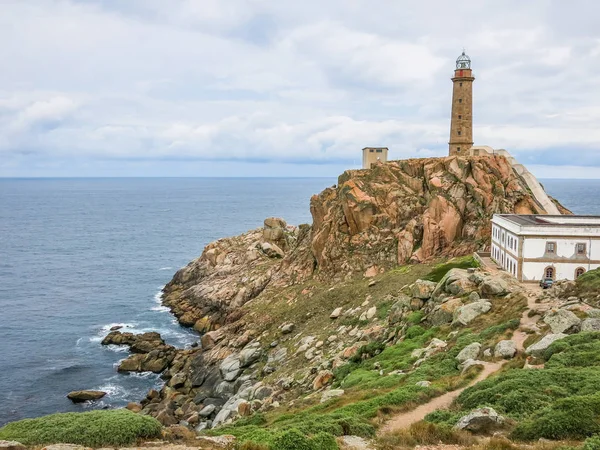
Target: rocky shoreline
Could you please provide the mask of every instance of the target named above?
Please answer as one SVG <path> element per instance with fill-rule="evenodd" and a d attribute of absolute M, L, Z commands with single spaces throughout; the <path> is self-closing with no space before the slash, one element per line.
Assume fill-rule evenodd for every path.
<path fill-rule="evenodd" d="M 325 400 L 344 393 L 342 389 L 329 389 L 335 371 L 370 345 L 376 348 L 402 339 L 407 328 L 404 318 L 417 311 L 429 325 L 463 326 L 494 307 L 488 299 L 509 294 L 516 289 L 511 279 L 481 273 L 453 270 L 439 284 L 418 280 L 388 295 L 389 312 L 370 303 L 369 289 L 377 290 L 377 280 L 394 267 L 411 263 L 416 271 L 422 263 L 483 250 L 489 245 L 490 219 L 494 213 L 544 213 L 520 178 L 503 156 L 433 158 L 391 162 L 366 171 L 346 171 L 336 185 L 311 198 L 312 225 L 289 226 L 282 218 L 266 218 L 263 228 L 208 244 L 200 257 L 178 271 L 163 290 L 162 303 L 169 308 L 181 325 L 198 331 L 201 344 L 196 348 L 178 349 L 166 344 L 157 332 L 135 335 L 115 330 L 106 335 L 102 345 L 127 345 L 132 354 L 120 363 L 118 371 L 149 371 L 160 374 L 165 383 L 161 391 L 152 391 L 138 404 L 129 404 L 130 409 L 153 416 L 166 426 L 178 424 L 201 430 L 224 424 L 234 419 L 292 403 L 301 395 L 316 394 Z M 329 304 L 310 305 L 316 295 L 327 296 L 345 282 L 367 290 L 351 307 Z M 321 324 L 324 335 L 311 334 L 295 326 L 310 321 Z M 285 309 L 306 301 L 307 312 L 295 319 L 287 316 Z M 424 358 L 437 349 L 424 350 Z"/>

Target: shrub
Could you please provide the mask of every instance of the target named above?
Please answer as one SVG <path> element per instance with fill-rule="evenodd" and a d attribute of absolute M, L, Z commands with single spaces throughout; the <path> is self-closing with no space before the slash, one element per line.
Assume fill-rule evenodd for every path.
<path fill-rule="evenodd" d="M 446 275 L 448 271 L 454 268 L 466 269 L 469 268 L 475 268 L 479 267 L 479 263 L 471 256 L 464 256 L 466 257 L 454 258 L 450 260 L 445 263 L 439 264 L 426 276 L 422 279 L 435 282 L 438 282 Z"/>
<path fill-rule="evenodd" d="M 530 440 L 542 438 L 553 439 L 581 439 L 600 432 L 600 394 L 584 396 L 573 396 L 559 400 L 550 406 L 543 409 L 534 415 L 528 420 L 520 423 L 513 432 L 513 436 L 519 439 Z"/>
<path fill-rule="evenodd" d="M 81 445 L 89 447 L 114 446 L 122 446 L 131 444 L 140 439 L 154 438 L 160 436 L 162 427 L 160 423 L 152 417 L 137 414 L 124 409 L 119 410 L 94 411 L 82 413 L 62 413 L 10 423 L 0 429 L 0 440 L 15 440 L 27 445 L 43 445 L 57 443 L 68 443 Z"/>
<path fill-rule="evenodd" d="M 469 410 L 484 406 L 490 406 L 500 412 L 518 420 L 525 419 L 560 400 L 573 396 L 590 395 L 595 393 L 600 382 L 600 372 L 595 368 L 581 368 L 575 369 L 561 369 L 529 370 L 513 369 L 482 381 L 462 392 L 457 399 L 458 404 L 465 410 Z"/>
<path fill-rule="evenodd" d="M 335 439 L 331 434 L 323 432 L 318 433 L 309 440 L 314 450 L 338 450 L 339 448 Z M 596 448 L 592 450 L 597 450 Z"/>
<path fill-rule="evenodd" d="M 593 436 L 585 440 L 583 447 L 583 450 L 600 450 L 600 436 L 596 435 Z"/>
<path fill-rule="evenodd" d="M 406 330 L 405 338 L 408 339 L 412 339 L 421 335 L 423 335 L 426 331 L 424 328 L 418 325 L 413 325 Z"/>
<path fill-rule="evenodd" d="M 446 425 L 451 426 L 455 425 L 463 414 L 459 412 L 455 412 L 448 410 L 437 410 L 433 412 L 426 415 L 424 419 L 425 421 L 433 423 L 440 425 L 442 424 Z"/>
<path fill-rule="evenodd" d="M 279 434 L 274 438 L 272 448 L 274 450 L 315 450 L 307 436 L 300 432 L 299 430 L 293 428 Z"/>
<path fill-rule="evenodd" d="M 366 358 L 370 358 L 377 355 L 382 352 L 385 348 L 385 344 L 381 342 L 375 341 L 363 346 L 359 348 L 355 355 L 350 358 L 350 361 L 357 363 L 361 361 Z"/>

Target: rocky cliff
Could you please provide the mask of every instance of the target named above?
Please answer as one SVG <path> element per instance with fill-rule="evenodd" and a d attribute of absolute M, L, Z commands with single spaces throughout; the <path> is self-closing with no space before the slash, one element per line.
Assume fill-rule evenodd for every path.
<path fill-rule="evenodd" d="M 400 340 L 407 327 L 405 319 L 411 312 L 418 311 L 430 325 L 462 324 L 470 308 L 458 315 L 465 300 L 456 293 L 455 284 L 486 295 L 506 294 L 506 283 L 489 282 L 482 276 L 473 281 L 460 277 L 460 283 L 416 283 L 418 278 L 433 269 L 432 261 L 487 249 L 490 236 L 490 219 L 494 213 L 545 213 L 508 161 L 500 156 L 416 159 L 391 162 L 366 170 L 346 171 L 336 185 L 311 198 L 312 225 L 290 226 L 281 219 L 267 218 L 263 228 L 208 244 L 201 256 L 177 272 L 171 282 L 164 288 L 163 303 L 170 308 L 182 325 L 196 328 L 202 334 L 201 347 L 181 351 L 165 345 L 159 337 L 151 335 L 138 339 L 115 332 L 107 340 L 129 346 L 134 354 L 121 363 L 121 371 L 144 370 L 161 371 L 166 384 L 160 392 L 152 391 L 137 409 L 154 416 L 167 425 L 183 422 L 202 427 L 223 423 L 234 417 L 274 407 L 295 397 L 290 390 L 301 392 L 319 391 L 333 380 L 333 369 L 342 366 L 367 344 Z M 476 314 L 490 310 L 492 304 L 486 300 L 476 303 Z"/>
<path fill-rule="evenodd" d="M 474 251 L 489 249 L 492 215 L 496 213 L 546 213 L 533 197 L 526 184 L 504 156 L 411 159 L 377 165 L 373 169 L 347 171 L 339 177 L 338 185 L 328 188 L 311 198 L 312 226 L 291 227 L 280 219 L 266 219 L 264 227 L 237 237 L 222 239 L 208 245 L 200 257 L 178 272 L 164 290 L 164 304 L 170 307 L 183 326 L 193 326 L 201 333 L 236 320 L 236 309 L 257 296 L 268 286 L 278 287 L 303 281 L 310 277 L 341 279 L 363 272 L 371 276 L 396 265 L 429 261 L 436 258 L 469 254 Z M 569 212 L 559 205 L 563 212 Z"/>

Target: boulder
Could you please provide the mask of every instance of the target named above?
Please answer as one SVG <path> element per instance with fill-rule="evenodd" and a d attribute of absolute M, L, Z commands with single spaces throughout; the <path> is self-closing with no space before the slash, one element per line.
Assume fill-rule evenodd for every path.
<path fill-rule="evenodd" d="M 458 298 L 452 298 L 447 301 L 439 305 L 436 305 L 428 317 L 428 321 L 434 326 L 438 326 L 452 322 L 454 317 L 455 312 L 458 308 L 462 306 L 462 301 Z"/>
<path fill-rule="evenodd" d="M 470 293 L 468 297 L 469 302 L 475 302 L 480 300 L 480 296 L 477 291 L 474 291 Z"/>
<path fill-rule="evenodd" d="M 411 287 L 411 294 L 413 298 L 417 298 L 423 300 L 427 300 L 431 298 L 431 296 L 437 285 L 436 283 L 430 281 L 418 279 Z"/>
<path fill-rule="evenodd" d="M 284 219 L 278 218 L 267 218 L 264 222 L 263 235 L 263 239 L 267 242 L 274 243 L 283 248 L 287 248 L 286 236 L 285 232 L 287 225 Z"/>
<path fill-rule="evenodd" d="M 230 355 L 222 361 L 219 368 L 221 373 L 222 378 L 226 381 L 232 381 L 236 380 L 242 371 L 239 356 L 237 355 Z"/>
<path fill-rule="evenodd" d="M 247 345 L 239 354 L 239 362 L 241 368 L 247 367 L 258 360 L 262 355 L 262 350 L 259 342 L 255 342 Z"/>
<path fill-rule="evenodd" d="M 292 323 L 287 323 L 282 326 L 281 329 L 282 334 L 289 334 L 293 331 L 294 327 L 294 324 Z"/>
<path fill-rule="evenodd" d="M 517 351 L 516 344 L 511 340 L 502 340 L 497 343 L 494 349 L 494 356 L 508 359 L 513 358 Z"/>
<path fill-rule="evenodd" d="M 549 311 L 544 317 L 543 321 L 549 325 L 553 334 L 562 333 L 571 333 L 579 331 L 581 321 L 573 312 L 563 309 Z"/>
<path fill-rule="evenodd" d="M 490 276 L 485 278 L 479 286 L 481 294 L 485 296 L 499 296 L 507 294 L 509 291 L 509 287 L 507 282 L 501 278 L 495 277 Z"/>
<path fill-rule="evenodd" d="M 453 324 L 457 324 L 467 325 L 476 318 L 481 315 L 490 311 L 492 305 L 489 301 L 485 300 L 481 300 L 460 307 L 455 311 L 454 316 Z"/>
<path fill-rule="evenodd" d="M 332 372 L 328 370 L 324 370 L 319 372 L 313 382 L 313 389 L 316 390 L 320 389 L 326 385 L 330 383 L 334 376 Z"/>
<path fill-rule="evenodd" d="M 391 306 L 388 316 L 388 321 L 391 326 L 398 323 L 402 320 L 404 316 L 411 308 L 412 298 L 404 294 L 400 294 L 397 301 Z"/>
<path fill-rule="evenodd" d="M 330 315 L 330 319 L 336 319 L 341 315 L 342 311 L 342 307 L 337 307 L 339 308 L 334 309 Z"/>
<path fill-rule="evenodd" d="M 372 306 L 374 307 L 369 308 L 366 313 L 366 319 L 369 320 L 375 317 L 377 310 L 376 306 Z"/>
<path fill-rule="evenodd" d="M 125 408 L 133 412 L 138 413 L 142 410 L 142 406 L 138 403 L 133 402 L 129 402 Z"/>
<path fill-rule="evenodd" d="M 468 360 L 471 359 L 475 360 L 479 354 L 481 350 L 482 344 L 476 342 L 468 345 L 462 349 L 456 357 L 459 363 L 463 363 Z"/>
<path fill-rule="evenodd" d="M 493 430 L 497 428 L 503 424 L 505 420 L 503 416 L 499 415 L 493 408 L 485 407 L 483 408 L 479 408 L 460 418 L 460 419 L 455 426 L 456 429 L 461 430 L 466 430 L 474 432 L 485 432 Z"/>
<path fill-rule="evenodd" d="M 323 403 L 333 398 L 341 396 L 344 394 L 344 390 L 340 389 L 331 389 L 323 392 L 320 402 Z"/>
<path fill-rule="evenodd" d="M 208 417 L 216 410 L 216 406 L 213 404 L 208 404 L 201 409 L 198 414 L 202 417 Z"/>
<path fill-rule="evenodd" d="M 74 391 L 70 392 L 67 396 L 71 401 L 75 403 L 79 403 L 87 401 L 96 400 L 100 399 L 106 395 L 107 393 L 103 391 L 91 390 L 82 390 L 78 391 Z"/>
<path fill-rule="evenodd" d="M 549 334 L 545 336 L 539 341 L 537 343 L 533 344 L 526 349 L 526 354 L 531 355 L 535 357 L 541 357 L 545 351 L 552 343 L 556 341 L 564 338 L 568 336 L 568 335 L 561 333 L 556 334 Z"/>
<path fill-rule="evenodd" d="M 468 359 L 461 364 L 460 365 L 462 374 L 472 367 L 478 366 L 482 367 L 486 364 L 482 361 L 473 359 Z"/>
<path fill-rule="evenodd" d="M 14 441 L 0 440 L 0 450 L 26 450 L 27 448 L 26 446 L 16 441 Z"/>
<path fill-rule="evenodd" d="M 420 381 L 414 384 L 417 386 L 422 387 L 427 387 L 431 386 L 431 382 L 426 380 L 422 381 Z"/>
<path fill-rule="evenodd" d="M 260 244 L 260 250 L 266 255 L 270 258 L 283 258 L 285 255 L 284 251 L 277 245 L 274 243 L 264 242 Z"/>
<path fill-rule="evenodd" d="M 600 318 L 586 318 L 588 319 L 584 319 L 581 323 L 581 331 L 584 332 L 595 332 L 600 331 Z"/>

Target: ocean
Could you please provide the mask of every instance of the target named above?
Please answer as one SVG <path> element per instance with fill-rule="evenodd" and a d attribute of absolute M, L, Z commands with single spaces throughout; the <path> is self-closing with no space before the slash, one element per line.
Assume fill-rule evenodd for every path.
<path fill-rule="evenodd" d="M 141 399 L 150 388 L 160 386 L 159 376 L 151 374 L 117 374 L 115 365 L 128 354 L 125 348 L 104 348 L 99 342 L 113 325 L 122 325 L 127 332 L 159 331 L 168 343 L 182 347 L 189 346 L 198 339 L 196 334 L 179 326 L 173 317 L 160 304 L 160 290 L 178 269 L 200 255 L 205 245 L 218 238 L 235 235 L 261 226 L 265 217 L 283 217 L 291 224 L 310 223 L 309 197 L 335 182 L 334 178 L 261 179 L 151 178 L 108 178 L 104 179 L 0 179 L 0 368 L 0 425 L 10 421 L 56 412 L 81 411 L 87 408 L 117 407 Z M 600 214 L 600 180 L 541 180 L 548 192 L 577 214 Z M 65 397 L 68 392 L 79 389 L 100 389 L 108 392 L 107 396 L 95 405 L 74 405 Z"/>

